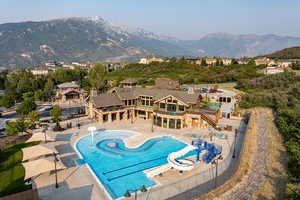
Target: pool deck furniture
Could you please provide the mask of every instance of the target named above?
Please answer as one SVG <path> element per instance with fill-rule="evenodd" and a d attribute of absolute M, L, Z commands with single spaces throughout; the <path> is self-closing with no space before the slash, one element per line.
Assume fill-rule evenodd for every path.
<path fill-rule="evenodd" d="M 60 154 L 60 158 L 62 161 L 68 168 L 58 172 L 59 189 L 55 189 L 55 178 L 53 173 L 46 173 L 34 178 L 33 181 L 34 188 L 38 189 L 39 194 L 42 199 L 67 199 L 78 200 L 82 199 L 103 200 L 109 200 L 109 198 L 93 176 L 89 171 L 86 165 L 78 166 L 75 164 L 75 160 L 79 159 L 79 158 L 73 147 L 78 138 L 90 134 L 86 129 L 90 126 L 95 126 L 98 130 L 102 129 L 126 130 L 135 131 L 141 134 L 125 141 L 128 148 L 133 148 L 138 146 L 150 138 L 160 136 L 171 135 L 187 143 L 191 143 L 195 138 L 190 137 L 191 134 L 208 134 L 207 130 L 191 129 L 184 129 L 180 130 L 172 129 L 167 129 L 158 127 L 154 127 L 154 132 L 151 132 L 151 121 L 141 119 L 137 119 L 132 125 L 129 120 L 112 123 L 100 124 L 96 122 L 84 125 L 79 129 L 75 128 L 69 129 L 60 133 L 53 132 L 53 138 L 56 138 L 55 147 Z M 159 182 L 162 186 L 178 182 L 181 180 L 211 168 L 211 165 L 201 164 L 196 164 L 193 170 L 184 173 L 178 176 L 178 170 L 169 170 L 162 175 L 164 176 L 155 176 L 155 180 Z M 230 148 L 234 139 L 234 132 L 225 131 L 229 138 L 226 140 L 214 139 L 213 142 L 223 147 L 223 157 L 228 156 Z M 240 121 L 237 120 L 233 120 L 232 124 L 237 126 L 238 128 Z"/>

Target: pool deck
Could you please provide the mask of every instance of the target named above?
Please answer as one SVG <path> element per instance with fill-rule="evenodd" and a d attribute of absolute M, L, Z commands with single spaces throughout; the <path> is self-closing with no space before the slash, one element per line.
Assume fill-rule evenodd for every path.
<path fill-rule="evenodd" d="M 188 144 L 197 139 L 190 137 L 194 134 L 201 135 L 201 139 L 203 139 L 210 142 L 210 138 L 207 130 L 191 129 L 173 130 L 155 127 L 153 133 L 151 130 L 152 122 L 141 119 L 137 119 L 132 125 L 129 121 L 115 122 L 102 125 L 98 123 L 92 123 L 83 126 L 79 129 L 75 128 L 69 129 L 63 132 L 57 133 L 51 133 L 56 140 L 56 141 L 52 143 L 59 153 L 62 161 L 68 168 L 58 172 L 58 176 L 59 188 L 55 188 L 55 173 L 45 173 L 33 179 L 34 187 L 37 188 L 41 199 L 46 200 L 64 200 L 68 199 L 77 200 L 85 199 L 98 200 L 108 200 L 110 199 L 104 190 L 91 173 L 86 165 L 78 166 L 75 165 L 75 160 L 79 158 L 79 157 L 74 149 L 74 145 L 79 138 L 89 134 L 87 128 L 94 125 L 98 130 L 102 129 L 113 130 L 126 130 L 138 132 L 140 134 L 125 140 L 126 146 L 132 148 L 136 147 L 142 144 L 150 138 L 169 135 Z M 205 170 L 211 167 L 212 164 L 198 163 L 193 170 L 179 175 L 178 170 L 172 169 L 165 173 L 160 177 L 158 176 L 153 179 L 161 184 L 169 184 L 180 181 L 180 179 L 187 177 Z M 226 157 L 234 140 L 234 132 L 228 132 L 221 131 L 227 135 L 228 135 L 228 139 L 226 140 L 213 137 L 213 143 L 220 145 L 223 149 L 222 156 Z M 241 120 L 231 120 L 230 122 L 234 127 L 238 128 L 240 124 Z M 81 119 L 82 122 L 87 119 Z"/>

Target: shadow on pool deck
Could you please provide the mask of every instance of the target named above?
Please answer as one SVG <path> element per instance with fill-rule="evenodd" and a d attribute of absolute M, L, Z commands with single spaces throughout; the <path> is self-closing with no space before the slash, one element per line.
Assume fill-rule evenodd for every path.
<path fill-rule="evenodd" d="M 72 147 L 69 143 L 64 144 L 56 145 L 55 148 L 59 153 L 60 154 L 75 153 L 74 149 Z"/>
<path fill-rule="evenodd" d="M 60 134 L 60 133 L 56 135 L 55 140 L 58 141 L 70 141 L 73 134 L 72 133 L 64 134 Z"/>
<path fill-rule="evenodd" d="M 64 182 L 60 183 L 59 184 L 59 188 L 55 188 L 55 186 L 54 184 L 39 188 L 39 194 L 41 194 L 43 195 L 40 195 L 40 199 L 47 200 L 70 200 L 68 199 L 75 200 L 88 200 L 92 199 L 92 191 L 94 186 L 92 185 L 88 185 L 72 189 Z"/>

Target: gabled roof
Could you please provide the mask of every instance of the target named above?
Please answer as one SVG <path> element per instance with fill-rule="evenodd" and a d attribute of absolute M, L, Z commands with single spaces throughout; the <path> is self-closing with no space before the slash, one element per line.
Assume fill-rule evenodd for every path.
<path fill-rule="evenodd" d="M 96 108 L 108 107 L 113 106 L 119 106 L 123 105 L 121 100 L 120 99 L 116 94 L 106 93 L 105 94 L 101 94 L 97 96 L 92 98 L 92 100 L 94 103 Z"/>
<path fill-rule="evenodd" d="M 132 78 L 129 78 L 124 80 L 120 83 L 123 84 L 134 84 L 138 82 L 136 79 Z"/>
<path fill-rule="evenodd" d="M 187 92 L 175 90 L 162 89 L 146 88 L 135 87 L 133 88 L 120 88 L 116 87 L 111 90 L 110 93 L 115 94 L 122 100 L 129 100 L 138 98 L 140 96 L 151 96 L 156 101 L 164 98 L 170 95 L 185 103 L 186 104 L 193 104 L 198 102 L 200 94 L 199 93 L 189 94 Z"/>
<path fill-rule="evenodd" d="M 63 83 L 59 85 L 58 84 L 58 88 L 74 88 L 78 87 L 76 88 L 80 87 L 74 82 L 66 82 L 68 83 Z"/>

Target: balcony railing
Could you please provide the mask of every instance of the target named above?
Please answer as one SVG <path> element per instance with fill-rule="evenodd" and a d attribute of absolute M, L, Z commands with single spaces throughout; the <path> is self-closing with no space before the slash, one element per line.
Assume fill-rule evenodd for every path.
<path fill-rule="evenodd" d="M 154 112 L 154 113 L 167 115 L 176 116 L 181 116 L 185 115 L 186 112 L 182 112 L 170 111 L 155 109 Z"/>
<path fill-rule="evenodd" d="M 125 106 L 121 106 L 119 107 L 112 107 L 100 109 L 98 109 L 98 111 L 103 112 L 107 112 L 118 111 L 126 109 L 126 107 Z"/>

